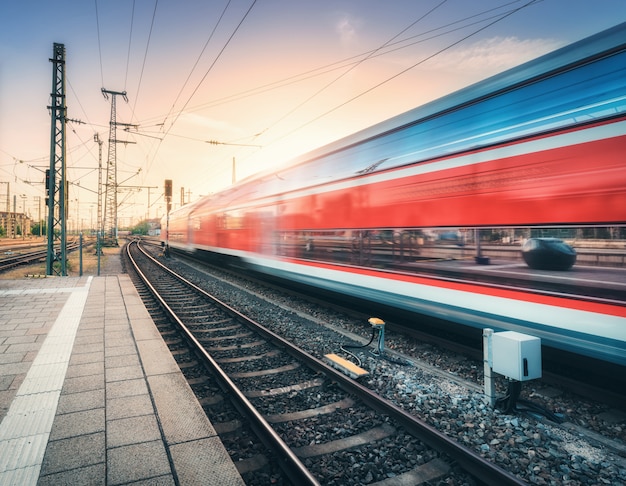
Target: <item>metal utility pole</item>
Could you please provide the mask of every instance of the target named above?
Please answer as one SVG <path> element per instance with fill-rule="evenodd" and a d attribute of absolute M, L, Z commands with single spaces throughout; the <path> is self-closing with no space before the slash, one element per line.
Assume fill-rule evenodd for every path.
<path fill-rule="evenodd" d="M 67 185 L 66 180 L 66 140 L 65 136 L 66 116 L 65 73 L 65 49 L 64 44 L 53 43 L 53 56 L 50 60 L 53 64 L 51 103 L 49 107 L 51 114 L 51 128 L 50 167 L 46 174 L 46 202 L 48 206 L 47 243 L 47 275 L 56 275 L 67 276 L 67 264 L 66 245 L 67 241 L 66 226 Z M 60 262 L 60 266 L 54 269 L 54 261 Z M 55 253 L 55 242 L 59 248 L 59 253 Z"/>
<path fill-rule="evenodd" d="M 98 169 L 97 206 L 97 230 L 98 243 L 103 234 L 102 215 L 102 148 L 103 142 L 100 138 L 97 132 L 94 136 L 94 140 L 98 145 L 99 150 L 98 163 Z M 100 249 L 98 244 L 97 252 L 99 255 Z"/>
<path fill-rule="evenodd" d="M 0 184 L 6 184 L 7 189 L 6 198 L 6 216 L 4 220 L 5 235 L 9 237 L 10 229 L 10 182 L 6 182 L 0 181 Z"/>
<path fill-rule="evenodd" d="M 113 91 L 102 88 L 101 90 L 106 100 L 111 94 L 111 110 L 109 140 L 109 150 L 108 154 L 104 212 L 103 225 L 103 233 L 105 244 L 109 246 L 117 246 L 118 219 L 117 214 L 117 189 L 118 191 L 117 178 L 116 147 L 118 142 L 116 134 L 117 132 L 117 126 L 136 127 L 136 125 L 116 122 L 116 96 L 122 96 L 125 101 L 128 102 L 126 91 Z M 126 141 L 118 141 L 122 143 L 134 143 Z"/>

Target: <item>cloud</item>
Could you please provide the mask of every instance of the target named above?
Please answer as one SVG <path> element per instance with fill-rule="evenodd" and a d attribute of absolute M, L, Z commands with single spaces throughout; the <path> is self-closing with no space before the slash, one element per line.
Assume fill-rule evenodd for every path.
<path fill-rule="evenodd" d="M 343 14 L 339 20 L 335 23 L 335 29 L 339 36 L 340 40 L 343 45 L 348 45 L 352 44 L 356 41 L 357 37 L 357 32 L 360 21 L 357 20 L 346 14 Z"/>
<path fill-rule="evenodd" d="M 435 70 L 460 71 L 469 73 L 473 72 L 494 73 L 513 67 L 530 60 L 538 57 L 561 46 L 556 40 L 548 39 L 530 39 L 522 40 L 516 37 L 494 37 L 485 39 L 447 51 L 435 57 L 424 64 L 424 68 Z"/>
<path fill-rule="evenodd" d="M 189 128 L 193 127 L 198 128 L 225 131 L 233 131 L 238 130 L 230 122 L 209 117 L 194 113 L 187 112 L 182 114 L 179 121 L 185 124 Z"/>

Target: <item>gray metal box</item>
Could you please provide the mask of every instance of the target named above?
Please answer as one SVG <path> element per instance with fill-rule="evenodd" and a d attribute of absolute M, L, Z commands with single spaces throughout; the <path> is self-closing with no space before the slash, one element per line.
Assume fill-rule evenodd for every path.
<path fill-rule="evenodd" d="M 492 337 L 492 368 L 494 372 L 518 381 L 525 381 L 540 378 L 542 375 L 541 352 L 541 342 L 540 338 L 535 337 L 512 331 L 494 333 Z"/>

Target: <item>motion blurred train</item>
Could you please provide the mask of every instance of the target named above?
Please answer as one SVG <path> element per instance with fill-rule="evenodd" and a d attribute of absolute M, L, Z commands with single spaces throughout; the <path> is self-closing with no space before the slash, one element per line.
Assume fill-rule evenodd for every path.
<path fill-rule="evenodd" d="M 202 253 L 281 279 L 366 300 L 479 329 L 512 330 L 540 337 L 545 345 L 619 365 L 626 365 L 626 305 L 622 302 L 599 302 L 442 278 L 411 270 L 411 262 L 419 261 L 420 249 L 433 241 L 459 246 L 484 231 L 539 231 L 552 228 L 583 228 L 601 225 L 621 227 L 626 223 L 626 22 L 395 117 L 297 158 L 281 169 L 244 180 L 227 189 L 172 211 L 163 221 L 162 239 L 173 249 Z"/>

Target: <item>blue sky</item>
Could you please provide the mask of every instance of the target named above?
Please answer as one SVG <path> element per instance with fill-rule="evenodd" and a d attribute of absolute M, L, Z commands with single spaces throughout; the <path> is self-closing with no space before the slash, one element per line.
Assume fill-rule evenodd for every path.
<path fill-rule="evenodd" d="M 78 211 L 72 215 L 83 227 L 95 218 L 98 154 L 93 133 L 108 141 L 110 104 L 102 95 L 101 88 L 128 92 L 128 104 L 118 98 L 118 121 L 139 125 L 132 133 L 118 131 L 118 137 L 135 143 L 118 146 L 118 180 L 144 189 L 123 189 L 119 213 L 122 224 L 160 215 L 164 206 L 159 198 L 165 177 L 174 180 L 175 204 L 182 186 L 192 199 L 230 185 L 232 162 L 235 158 L 238 178 L 245 177 L 542 54 L 626 21 L 626 0 L 545 0 L 541 1 L 443 0 L 316 0 L 219 0 L 6 0 L 0 6 L 0 182 L 10 182 L 11 194 L 27 196 L 17 200 L 36 216 L 36 196 L 43 196 L 43 170 L 49 163 L 50 127 L 49 104 L 52 79 L 52 44 L 56 42 L 65 44 L 68 116 L 85 124 L 68 123 L 68 174 L 71 185 L 70 199 L 78 200 Z M 5 210 L 6 184 L 0 184 L 0 210 Z M 104 143 L 104 165 L 108 148 Z"/>

